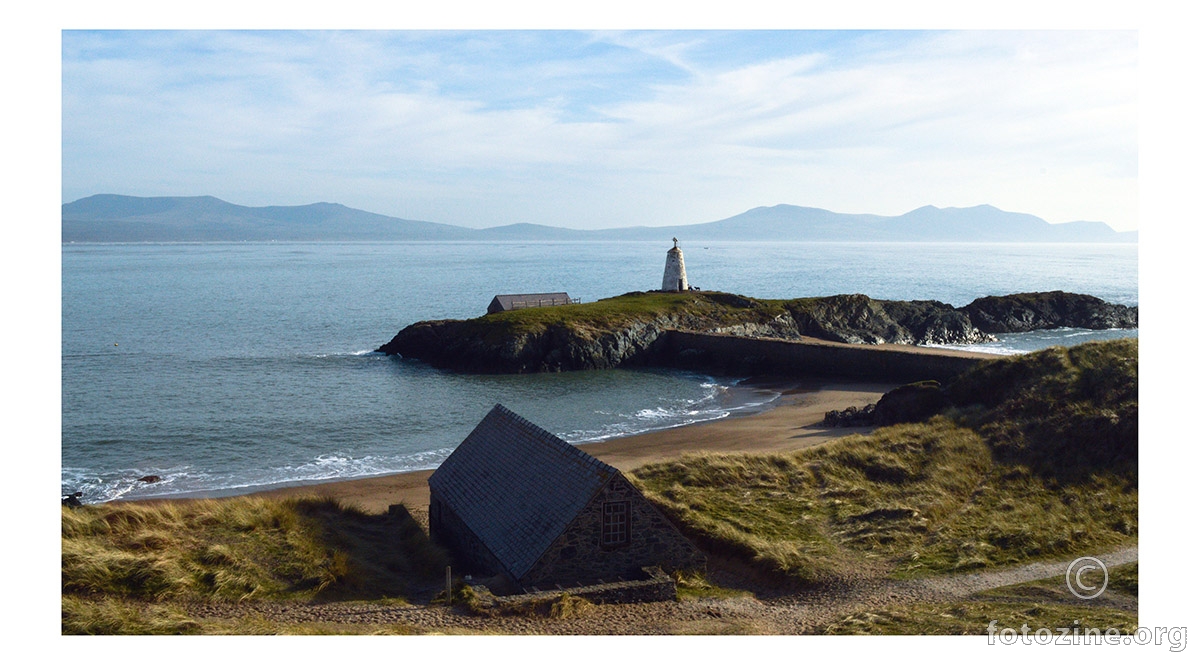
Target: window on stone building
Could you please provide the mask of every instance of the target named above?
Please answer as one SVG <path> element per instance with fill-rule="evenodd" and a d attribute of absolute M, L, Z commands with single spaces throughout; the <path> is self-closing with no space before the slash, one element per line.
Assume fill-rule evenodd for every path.
<path fill-rule="evenodd" d="M 603 503 L 602 545 L 606 547 L 614 547 L 628 544 L 630 540 L 630 503 L 625 501 Z"/>

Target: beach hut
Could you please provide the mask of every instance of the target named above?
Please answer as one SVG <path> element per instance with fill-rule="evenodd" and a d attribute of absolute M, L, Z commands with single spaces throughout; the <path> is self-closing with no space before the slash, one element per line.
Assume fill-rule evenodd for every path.
<path fill-rule="evenodd" d="M 617 470 L 499 405 L 495 406 L 429 479 L 431 538 L 450 549 L 458 565 L 478 575 L 500 575 L 519 588 L 564 586 L 640 578 L 643 568 L 656 566 L 668 571 L 703 569 L 706 558 Z"/>

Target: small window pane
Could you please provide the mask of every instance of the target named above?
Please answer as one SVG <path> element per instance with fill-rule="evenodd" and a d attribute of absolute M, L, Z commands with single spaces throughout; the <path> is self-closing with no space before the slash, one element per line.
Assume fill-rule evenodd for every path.
<path fill-rule="evenodd" d="M 629 542 L 629 502 L 606 502 L 603 507 L 602 540 L 602 545 L 607 546 L 623 545 Z"/>

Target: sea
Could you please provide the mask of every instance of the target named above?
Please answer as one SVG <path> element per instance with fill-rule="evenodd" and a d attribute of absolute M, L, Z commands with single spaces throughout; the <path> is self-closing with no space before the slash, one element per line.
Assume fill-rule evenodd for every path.
<path fill-rule="evenodd" d="M 734 416 L 770 408 L 780 393 L 741 378 L 654 369 L 590 371 L 511 376 L 475 375 L 439 371 L 419 362 L 373 352 L 406 325 L 421 320 L 480 316 L 496 293 L 564 291 L 585 302 L 659 286 L 669 242 L 495 242 L 263 243 L 63 244 L 62 249 L 62 492 L 82 492 L 84 503 L 158 496 L 225 496 L 268 488 L 435 468 L 497 402 L 575 444 Z M 879 299 L 937 300 L 961 307 L 979 296 L 1054 290 L 1090 294 L 1114 303 L 1138 305 L 1138 247 L 1131 244 L 1053 244 L 684 242 L 688 279 L 696 287 L 770 299 L 860 293 Z M 1134 331 L 1062 330 L 999 336 L 998 341 L 964 348 L 1003 354 L 1138 334 Z"/>

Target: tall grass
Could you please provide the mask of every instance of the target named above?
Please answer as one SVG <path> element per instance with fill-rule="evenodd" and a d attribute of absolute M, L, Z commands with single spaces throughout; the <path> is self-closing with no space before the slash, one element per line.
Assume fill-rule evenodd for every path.
<path fill-rule="evenodd" d="M 62 582 L 64 595 L 154 600 L 186 598 L 236 600 L 256 599 L 371 598 L 402 595 L 412 581 L 435 576 L 445 561 L 443 552 L 428 542 L 421 527 L 409 518 L 367 514 L 326 499 L 269 499 L 244 497 L 209 501 L 106 504 L 62 511 Z"/>
<path fill-rule="evenodd" d="M 762 569 L 805 584 L 852 576 L 864 566 L 878 566 L 899 576 L 966 570 L 1109 548 L 1135 540 L 1137 534 L 1136 339 L 1046 351 L 984 365 L 947 389 L 959 406 L 924 423 L 884 427 L 867 436 L 851 436 L 817 448 L 784 455 L 695 455 L 639 468 L 633 473 L 646 491 L 692 535 L 714 550 L 747 559 Z"/>

